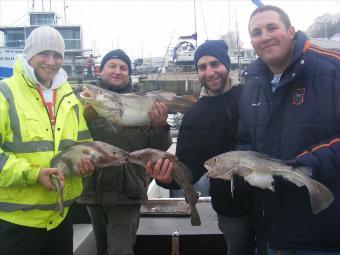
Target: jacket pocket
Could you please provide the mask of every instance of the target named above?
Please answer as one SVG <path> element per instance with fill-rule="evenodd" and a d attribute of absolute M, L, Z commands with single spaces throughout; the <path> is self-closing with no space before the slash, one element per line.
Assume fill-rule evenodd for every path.
<path fill-rule="evenodd" d="M 23 142 L 24 141 L 39 141 L 43 139 L 46 135 L 44 137 L 44 133 L 51 132 L 51 126 L 48 126 L 44 128 L 44 124 L 42 123 L 42 119 L 37 116 L 34 112 L 30 111 L 23 111 L 23 119 L 20 120 L 21 132 Z"/>

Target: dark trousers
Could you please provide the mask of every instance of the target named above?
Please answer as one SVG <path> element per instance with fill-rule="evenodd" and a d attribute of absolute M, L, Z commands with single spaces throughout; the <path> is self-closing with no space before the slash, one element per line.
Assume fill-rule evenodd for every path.
<path fill-rule="evenodd" d="M 104 206 L 89 206 L 88 208 L 91 219 L 97 246 L 97 255 L 133 255 L 135 250 L 133 250 L 136 240 L 136 233 L 138 228 L 140 217 L 140 205 L 136 204 L 127 205 L 119 204 L 120 205 Z"/>
<path fill-rule="evenodd" d="M 227 247 L 228 251 L 227 255 L 255 255 L 255 238 L 254 234 L 249 217 L 243 216 L 245 217 L 228 217 L 226 216 L 218 215 L 218 228 L 222 231 Z"/>
<path fill-rule="evenodd" d="M 21 254 L 30 255 L 73 255 L 73 229 L 70 216 L 68 215 L 62 223 L 58 227 L 48 231 L 46 229 L 27 227 L 10 223 L 2 220 L 0 220 L 0 255 L 23 255 Z"/>

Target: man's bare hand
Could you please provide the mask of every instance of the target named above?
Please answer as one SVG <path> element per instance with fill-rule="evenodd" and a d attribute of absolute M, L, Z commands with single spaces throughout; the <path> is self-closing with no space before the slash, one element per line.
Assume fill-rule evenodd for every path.
<path fill-rule="evenodd" d="M 163 127 L 167 125 L 168 111 L 168 109 L 166 105 L 162 102 L 154 102 L 152 106 L 150 113 L 149 111 L 149 116 L 151 120 L 151 124 L 152 126 L 157 128 L 159 127 Z"/>
<path fill-rule="evenodd" d="M 64 185 L 64 178 L 63 174 L 59 172 L 57 168 L 41 168 L 39 172 L 38 179 L 39 183 L 49 190 L 55 190 L 55 188 L 51 181 L 50 176 L 52 174 L 58 176 L 61 182 L 62 188 Z"/>
<path fill-rule="evenodd" d="M 164 183 L 168 183 L 172 182 L 173 178 L 172 178 L 171 174 L 173 170 L 173 164 L 169 159 L 165 159 L 164 161 L 161 159 L 159 159 L 154 166 L 153 166 L 151 161 L 148 162 L 145 167 L 148 174 L 155 179 L 159 181 Z"/>
<path fill-rule="evenodd" d="M 77 170 L 77 175 L 80 176 L 86 176 L 90 174 L 95 171 L 95 166 L 90 159 L 86 158 L 81 158 L 83 159 L 78 160 L 77 165 L 78 169 Z"/>

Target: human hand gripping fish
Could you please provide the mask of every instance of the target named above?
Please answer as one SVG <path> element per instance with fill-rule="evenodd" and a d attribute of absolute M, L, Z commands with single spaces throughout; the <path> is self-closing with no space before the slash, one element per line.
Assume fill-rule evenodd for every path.
<path fill-rule="evenodd" d="M 108 166 L 116 166 L 125 164 L 128 154 L 129 153 L 119 148 L 103 142 L 95 141 L 91 142 L 78 143 L 65 149 L 54 157 L 51 161 L 51 166 L 57 169 L 60 175 L 51 174 L 49 177 L 54 186 L 54 187 L 57 192 L 57 208 L 61 216 L 63 216 L 64 206 L 63 189 L 62 180 L 58 176 L 84 176 L 90 174 L 94 169 L 102 168 Z"/>
<path fill-rule="evenodd" d="M 267 155 L 261 153 L 250 151 L 230 151 L 216 156 L 206 161 L 204 165 L 208 171 L 207 176 L 211 178 L 218 178 L 227 180 L 231 180 L 235 174 L 243 177 L 250 185 L 264 189 L 268 189 L 275 192 L 273 175 L 280 176 L 299 187 L 305 186 L 308 190 L 312 212 L 316 214 L 327 208 L 334 201 L 334 196 L 330 190 L 326 186 L 319 182 L 310 178 L 307 174 L 311 171 L 306 167 L 294 167 L 286 164 L 286 162 L 282 160 L 272 158 Z"/>

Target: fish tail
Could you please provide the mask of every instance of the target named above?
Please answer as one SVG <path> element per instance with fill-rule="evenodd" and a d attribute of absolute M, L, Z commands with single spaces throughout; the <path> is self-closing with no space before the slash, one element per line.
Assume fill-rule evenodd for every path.
<path fill-rule="evenodd" d="M 63 190 L 59 176 L 58 176 L 54 174 L 50 174 L 49 177 L 56 191 L 57 195 L 56 209 L 58 210 L 61 217 L 63 217 L 64 213 L 64 203 L 63 194 Z"/>
<path fill-rule="evenodd" d="M 317 214 L 328 207 L 333 201 L 334 200 L 334 196 L 330 190 L 323 184 L 312 179 L 311 178 L 310 183 L 311 184 L 306 185 L 307 188 L 309 192 L 311 206 L 313 214 Z"/>
<path fill-rule="evenodd" d="M 195 205 L 190 205 L 191 213 L 190 212 L 191 221 L 191 225 L 194 226 L 200 226 L 201 224 L 201 222 L 199 214 L 197 209 Z"/>

